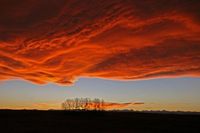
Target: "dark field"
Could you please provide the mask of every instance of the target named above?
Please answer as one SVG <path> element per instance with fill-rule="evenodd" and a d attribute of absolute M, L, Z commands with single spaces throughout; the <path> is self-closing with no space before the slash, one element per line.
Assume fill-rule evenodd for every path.
<path fill-rule="evenodd" d="M 96 112 L 92 111 L 82 112 L 53 111 L 31 111 L 23 110 L 19 111 L 7 110 L 0 110 L 0 132 L 5 133 L 9 132 L 13 133 L 17 132 L 22 133 L 56 133 L 63 132 L 67 133 L 67 132 L 71 133 L 78 132 L 86 133 L 90 132 L 95 133 L 103 132 L 110 133 L 114 132 L 125 133 L 129 132 L 132 133 L 176 133 L 180 133 L 184 132 L 189 133 L 200 133 L 200 115 L 190 114 L 170 114 L 150 113 L 128 112 Z"/>

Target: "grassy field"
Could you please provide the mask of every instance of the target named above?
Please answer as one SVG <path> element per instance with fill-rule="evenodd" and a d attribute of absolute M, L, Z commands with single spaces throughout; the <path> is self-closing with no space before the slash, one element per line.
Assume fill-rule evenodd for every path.
<path fill-rule="evenodd" d="M 53 133 L 72 133 L 77 132 L 86 133 L 90 132 L 95 133 L 130 133 L 180 133 L 200 133 L 200 115 L 196 114 L 172 114 L 168 113 L 164 114 L 160 113 L 153 113 L 131 112 L 109 112 L 79 111 L 75 112 L 71 111 L 41 111 L 21 110 L 17 111 L 13 110 L 0 110 L 0 132 L 5 133 L 9 132 L 13 133 L 17 132 L 22 133 L 46 133 L 44 132 Z"/>

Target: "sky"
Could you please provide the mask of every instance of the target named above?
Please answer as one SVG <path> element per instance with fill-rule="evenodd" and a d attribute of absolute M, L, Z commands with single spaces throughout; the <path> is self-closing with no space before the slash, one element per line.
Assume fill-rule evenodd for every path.
<path fill-rule="evenodd" d="M 84 95 L 88 95 L 88 97 L 101 97 L 118 105 L 129 102 L 133 102 L 134 108 L 153 109 L 198 110 L 198 103 L 197 94 L 199 88 L 200 64 L 200 0 L 194 0 L 108 0 L 44 0 L 40 1 L 30 0 L 0 0 L 0 74 L 1 106 L 7 108 L 41 108 L 58 108 L 58 102 L 69 96 L 64 94 L 70 94 L 69 97 L 78 97 Z M 160 102 L 154 104 L 156 100 Z M 37 99 L 41 101 L 35 101 Z"/>
<path fill-rule="evenodd" d="M 98 98 L 103 99 L 110 102 L 117 103 L 125 103 L 129 102 L 138 103 L 144 103 L 142 104 L 125 107 L 121 109 L 147 110 L 159 110 L 182 111 L 200 111 L 200 96 L 199 98 L 200 90 L 200 78 L 178 78 L 170 79 L 172 78 L 158 79 L 147 80 L 133 81 L 120 81 L 108 80 L 93 78 L 82 78 L 71 86 L 62 86 L 54 84 L 40 85 L 34 84 L 26 81 L 20 80 L 15 80 L 3 82 L 0 82 L 0 108 L 23 109 L 61 109 L 61 105 L 66 99 L 77 98 Z M 119 109 L 117 108 L 111 108 L 114 109 Z"/>

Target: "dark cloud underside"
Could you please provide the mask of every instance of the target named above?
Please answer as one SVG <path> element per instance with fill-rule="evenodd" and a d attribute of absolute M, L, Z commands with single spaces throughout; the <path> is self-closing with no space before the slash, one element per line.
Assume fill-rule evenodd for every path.
<path fill-rule="evenodd" d="M 44 0 L 40 1 L 30 0 L 0 0 L 0 80 L 15 78 L 20 78 L 39 83 L 53 82 L 63 84 L 70 84 L 80 76 L 95 77 L 126 80 L 178 76 L 200 76 L 200 4 L 199 0 L 142 0 L 83 0 Z"/>

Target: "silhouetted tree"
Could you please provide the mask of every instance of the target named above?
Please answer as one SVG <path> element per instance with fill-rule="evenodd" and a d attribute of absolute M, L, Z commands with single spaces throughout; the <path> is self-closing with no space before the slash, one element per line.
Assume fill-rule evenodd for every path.
<path fill-rule="evenodd" d="M 76 98 L 74 99 L 66 99 L 62 104 L 62 109 L 65 110 L 104 110 L 104 103 L 103 99 L 101 100 L 97 98 L 93 99 L 93 100 L 89 98 Z"/>

